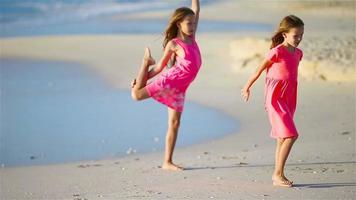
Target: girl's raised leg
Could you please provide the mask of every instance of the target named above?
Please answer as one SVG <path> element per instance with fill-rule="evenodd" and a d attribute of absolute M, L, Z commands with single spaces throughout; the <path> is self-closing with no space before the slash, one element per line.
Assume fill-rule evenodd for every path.
<path fill-rule="evenodd" d="M 162 169 L 168 170 L 179 171 L 183 170 L 183 168 L 174 164 L 172 160 L 174 148 L 176 143 L 178 132 L 178 131 L 180 124 L 181 112 L 179 112 L 170 108 L 168 108 L 168 128 L 166 137 L 166 141 L 165 152 L 164 161 L 162 167 Z"/>
<path fill-rule="evenodd" d="M 148 74 L 149 66 L 155 64 L 155 60 L 151 57 L 150 49 L 146 47 L 145 50 L 144 56 L 141 67 L 138 74 L 137 78 L 133 80 L 132 85 L 131 94 L 133 99 L 136 100 L 141 100 L 145 99 L 150 97 L 149 96 L 145 87 L 147 83 L 148 78 Z"/>

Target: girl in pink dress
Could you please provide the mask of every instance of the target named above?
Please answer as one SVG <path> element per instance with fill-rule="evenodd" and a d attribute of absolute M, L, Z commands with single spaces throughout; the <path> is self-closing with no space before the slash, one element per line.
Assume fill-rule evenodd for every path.
<path fill-rule="evenodd" d="M 289 15 L 282 20 L 278 29 L 272 38 L 272 43 L 271 48 L 266 57 L 256 72 L 248 81 L 241 92 L 244 99 L 247 103 L 250 95 L 250 88 L 259 77 L 262 72 L 266 69 L 265 91 L 265 108 L 267 112 L 271 126 L 271 137 L 276 139 L 277 143 L 275 155 L 275 169 L 272 177 L 273 185 L 280 186 L 291 187 L 293 182 L 287 179 L 284 174 L 284 167 L 290 151 L 294 143 L 298 136 L 298 132 L 293 119 L 296 108 L 297 92 L 297 79 L 299 62 L 302 58 L 303 54 L 301 50 L 297 47 L 302 39 L 304 31 L 304 24 L 302 20 L 293 15 Z"/>
<path fill-rule="evenodd" d="M 195 78 L 201 65 L 201 57 L 198 45 L 195 40 L 195 35 L 197 28 L 200 7 L 199 0 L 192 0 L 192 5 L 191 9 L 186 7 L 176 9 L 171 18 L 165 33 L 165 38 L 163 43 L 164 51 L 162 58 L 154 68 L 150 69 L 148 68 L 156 63 L 151 56 L 150 50 L 146 47 L 142 65 L 137 77 L 132 83 L 132 98 L 135 100 L 142 100 L 150 97 L 163 104 L 168 107 L 168 129 L 166 137 L 165 155 L 162 169 L 171 170 L 183 170 L 183 168 L 173 163 L 172 158 L 173 152 L 175 145 L 180 124 L 180 120 L 184 107 L 185 93 L 189 85 Z M 171 59 L 173 66 L 166 71 L 160 74 L 158 78 L 148 84 L 147 81 L 161 72 L 167 65 Z"/>

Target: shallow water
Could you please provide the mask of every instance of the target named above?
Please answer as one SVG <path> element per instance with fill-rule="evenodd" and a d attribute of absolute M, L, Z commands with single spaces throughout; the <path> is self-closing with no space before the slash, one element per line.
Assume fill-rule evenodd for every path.
<path fill-rule="evenodd" d="M 132 101 L 128 91 L 121 91 L 112 87 L 82 66 L 72 63 L 2 59 L 0 62 L 1 98 L 0 164 L 7 166 L 17 166 L 60 163 L 83 160 L 91 160 L 121 156 L 131 153 L 151 152 L 164 149 L 164 141 L 167 125 L 167 111 L 166 107 L 152 100 L 137 102 Z M 237 121 L 220 112 L 191 102 L 187 102 L 182 119 L 177 146 L 184 146 L 199 143 L 229 134 L 237 129 Z"/>

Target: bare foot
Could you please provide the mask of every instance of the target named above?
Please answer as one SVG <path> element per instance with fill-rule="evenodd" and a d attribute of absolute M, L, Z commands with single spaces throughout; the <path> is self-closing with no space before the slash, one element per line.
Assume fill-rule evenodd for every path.
<path fill-rule="evenodd" d="M 162 169 L 166 170 L 175 171 L 181 171 L 185 170 L 183 168 L 172 163 L 165 163 L 162 165 Z"/>
<path fill-rule="evenodd" d="M 290 183 L 293 184 L 293 181 L 291 181 L 283 175 L 282 178 L 283 176 L 283 180 L 284 179 Z"/>
<path fill-rule="evenodd" d="M 273 186 L 287 187 L 291 187 L 293 186 L 291 181 L 290 181 L 284 177 L 282 176 L 273 176 L 272 178 Z"/>
<path fill-rule="evenodd" d="M 145 49 L 144 56 L 144 62 L 147 62 L 147 65 L 154 65 L 156 63 L 154 59 L 152 58 L 150 50 L 147 46 Z"/>

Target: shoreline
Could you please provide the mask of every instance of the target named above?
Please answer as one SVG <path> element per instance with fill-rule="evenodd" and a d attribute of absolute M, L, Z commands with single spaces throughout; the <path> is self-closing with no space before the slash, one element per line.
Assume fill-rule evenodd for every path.
<path fill-rule="evenodd" d="M 114 104 L 123 104 L 129 106 L 143 107 L 130 99 L 130 91 L 115 89 L 111 85 L 107 85 L 104 80 L 99 80 L 95 73 L 82 64 L 63 61 L 47 61 L 32 59 L 0 59 L 5 67 L 13 67 L 24 70 L 25 76 L 10 76 L 16 71 L 4 68 L 2 72 L 5 76 L 4 83 L 10 83 L 4 85 L 2 92 L 3 96 L 3 116 L 19 116 L 19 124 L 23 123 L 28 130 L 26 134 L 32 136 L 24 140 L 20 138 L 22 142 L 14 142 L 11 138 L 21 137 L 20 132 L 25 132 L 15 128 L 4 128 L 4 132 L 12 131 L 12 136 L 8 135 L 3 138 L 5 142 L 3 148 L 8 152 L 12 152 L 17 159 L 12 159 L 5 152 L 3 163 L 0 162 L 2 168 L 40 166 L 86 162 L 93 160 L 118 159 L 131 154 L 136 154 L 136 151 L 147 154 L 157 151 L 163 151 L 163 144 L 164 126 L 156 127 L 160 134 L 147 127 L 147 134 L 141 139 L 133 139 L 140 135 L 141 129 L 125 127 L 125 118 L 132 117 L 131 115 L 113 114 L 122 112 L 135 113 L 135 111 L 124 110 L 124 108 Z M 238 120 L 216 109 L 189 101 L 185 103 L 188 110 L 183 114 L 181 131 L 186 132 L 181 140 L 177 142 L 177 147 L 185 147 L 202 143 L 222 137 L 233 130 L 238 130 Z M 16 109 L 10 109 L 15 106 L 8 102 L 24 97 L 23 103 L 28 104 L 37 109 L 29 108 L 23 115 L 36 115 L 38 120 L 22 119 Z M 98 115 L 97 118 L 109 118 L 105 123 L 112 128 L 108 130 L 102 129 L 102 120 L 95 120 L 96 126 L 90 126 L 90 118 L 75 113 L 83 113 L 102 112 L 103 109 L 107 110 L 105 114 L 107 117 Z M 146 101 L 146 105 L 153 109 L 147 109 L 147 117 L 152 115 L 161 120 L 165 120 L 166 115 L 160 112 L 166 110 L 161 105 L 153 101 Z M 75 105 L 75 112 L 62 111 L 52 108 L 51 112 L 57 113 L 57 118 L 53 121 L 49 113 L 35 111 L 39 109 L 43 109 L 54 104 L 62 110 L 67 110 L 69 106 L 59 103 L 63 101 Z M 84 95 L 88 100 L 80 99 L 86 106 L 88 104 L 95 108 L 90 111 L 81 110 L 89 108 L 77 105 L 78 95 L 72 95 L 73 91 L 80 92 L 81 89 L 85 91 L 78 96 Z M 215 127 L 209 126 L 205 127 L 201 122 L 193 125 L 189 120 L 193 118 L 199 118 L 210 123 L 218 123 Z M 98 96 L 103 94 L 114 100 L 101 102 L 107 106 L 95 106 Z M 58 154 L 58 150 L 63 144 L 67 149 L 71 149 L 77 153 Z M 73 126 L 71 122 L 65 119 L 66 115 L 74 119 L 74 124 L 79 117 L 84 125 Z M 26 90 L 21 87 L 29 77 L 36 80 L 37 85 L 27 81 Z M 77 139 L 84 134 L 82 130 L 92 139 L 88 141 Z M 73 89 L 60 78 L 65 78 L 76 85 Z M 11 91 L 12 87 L 7 85 L 18 82 L 15 95 Z M 122 119 L 117 122 L 119 126 L 112 126 L 110 118 Z M 17 152 L 12 146 L 23 146 L 26 151 Z M 40 137 L 47 142 L 47 146 L 37 143 Z M 37 78 L 30 70 L 42 71 Z M 89 131 L 95 129 L 107 132 L 103 134 Z M 64 127 L 56 127 L 57 122 L 68 124 Z M 33 133 L 33 128 L 41 130 L 42 134 Z M 199 130 L 206 135 L 197 134 L 192 130 Z M 109 112 L 105 107 L 109 107 L 118 112 Z M 157 124 L 156 120 L 147 120 L 148 123 Z M 54 95 L 61 100 L 56 100 L 48 96 Z M 119 138 L 127 138 L 126 142 L 120 142 Z M 66 142 L 61 140 L 57 135 L 66 138 Z M 32 97 L 22 96 L 23 92 L 27 93 Z M 75 146 L 80 146 L 80 150 L 74 150 Z M 98 145 L 91 147 L 85 143 Z M 55 139 L 57 142 L 48 147 Z M 115 132 L 120 133 L 117 139 Z M 29 99 L 37 99 L 36 103 Z M 145 118 L 137 116 L 137 120 Z M 149 140 L 146 142 L 138 142 L 141 140 Z M 13 78 L 7 79 L 6 74 Z M 19 77 L 25 78 L 24 83 Z M 60 73 L 59 78 L 54 73 Z M 127 134 L 127 128 L 132 129 Z M 31 148 L 34 144 L 38 148 Z M 18 102 L 14 105 L 21 106 Z M 40 125 L 45 122 L 46 126 Z M 136 107 L 132 109 L 138 111 Z M 42 123 L 38 124 L 39 119 Z M 45 100 L 41 101 L 44 96 Z M 72 136 L 74 134 L 80 136 Z M 56 130 L 58 128 L 62 131 Z"/>

